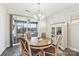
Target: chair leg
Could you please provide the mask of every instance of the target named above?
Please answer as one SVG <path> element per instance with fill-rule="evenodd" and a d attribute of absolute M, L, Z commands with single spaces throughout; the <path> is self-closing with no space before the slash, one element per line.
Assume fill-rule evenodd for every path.
<path fill-rule="evenodd" d="M 45 53 L 44 51 L 44 55 L 45 57 Z"/>
<path fill-rule="evenodd" d="M 40 51 L 40 56 L 45 56 L 45 54 L 42 48 Z"/>
<path fill-rule="evenodd" d="M 57 56 L 58 49 L 55 48 L 55 56 Z"/>

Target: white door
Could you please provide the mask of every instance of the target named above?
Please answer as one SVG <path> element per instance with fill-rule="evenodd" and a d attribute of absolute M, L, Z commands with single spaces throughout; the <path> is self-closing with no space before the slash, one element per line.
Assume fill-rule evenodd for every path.
<path fill-rule="evenodd" d="M 51 28 L 52 28 L 51 31 L 51 36 L 54 42 L 53 43 L 55 46 L 57 43 L 57 39 L 59 35 L 62 35 L 62 40 L 60 46 L 62 49 L 67 46 L 67 25 L 64 23 L 59 23 L 57 24 L 53 24 Z"/>
<path fill-rule="evenodd" d="M 51 36 L 54 42 L 53 43 L 55 46 L 57 42 L 57 39 L 58 35 L 62 35 L 63 28 L 63 24 L 53 24 L 52 26 L 51 33 L 52 35 Z"/>

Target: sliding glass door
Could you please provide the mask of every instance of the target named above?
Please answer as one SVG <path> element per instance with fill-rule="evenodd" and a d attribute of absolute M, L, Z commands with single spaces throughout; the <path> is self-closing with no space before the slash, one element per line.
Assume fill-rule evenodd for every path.
<path fill-rule="evenodd" d="M 30 30 L 32 37 L 38 37 L 38 32 L 37 28 L 38 22 L 31 22 L 30 25 L 31 23 L 30 29 L 32 30 Z"/>
<path fill-rule="evenodd" d="M 19 38 L 21 37 L 25 37 L 26 35 L 26 33 L 30 32 L 33 38 L 34 37 L 38 37 L 38 22 L 36 21 L 28 20 L 27 18 L 23 18 L 19 16 L 10 15 L 10 46 L 17 45 L 19 42 Z"/>
<path fill-rule="evenodd" d="M 26 36 L 26 33 L 29 32 L 31 33 L 32 37 L 38 37 L 38 32 L 37 28 L 38 22 L 29 22 L 29 23 L 25 21 L 17 20 L 13 20 L 12 28 L 13 26 L 12 35 L 12 44 L 14 44 L 14 45 L 18 43 L 19 43 L 19 38 L 22 37 Z"/>
<path fill-rule="evenodd" d="M 19 39 L 20 37 L 24 37 L 27 30 L 27 22 L 26 21 L 14 20 L 13 28 L 12 33 L 12 44 L 14 44 L 19 43 Z"/>

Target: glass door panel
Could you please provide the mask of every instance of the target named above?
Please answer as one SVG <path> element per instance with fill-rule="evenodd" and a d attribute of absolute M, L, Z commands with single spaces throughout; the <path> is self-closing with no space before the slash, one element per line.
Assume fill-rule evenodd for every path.
<path fill-rule="evenodd" d="M 19 42 L 18 38 L 23 37 L 24 37 L 25 34 L 27 29 L 27 22 L 26 21 L 14 20 L 14 27 L 12 31 L 12 38 L 13 36 L 12 40 L 12 44 L 14 44 L 19 43 Z"/>
<path fill-rule="evenodd" d="M 37 27 L 37 23 L 31 23 L 31 32 L 33 37 L 37 37 L 38 36 Z"/>

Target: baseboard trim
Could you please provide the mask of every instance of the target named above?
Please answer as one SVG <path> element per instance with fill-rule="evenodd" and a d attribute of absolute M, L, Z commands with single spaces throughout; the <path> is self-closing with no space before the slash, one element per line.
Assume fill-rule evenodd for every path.
<path fill-rule="evenodd" d="M 65 48 L 61 46 L 59 47 L 63 50 L 65 50 Z"/>
<path fill-rule="evenodd" d="M 72 50 L 77 51 L 75 52 L 79 52 L 79 50 L 71 47 L 67 47 L 70 48 Z"/>

